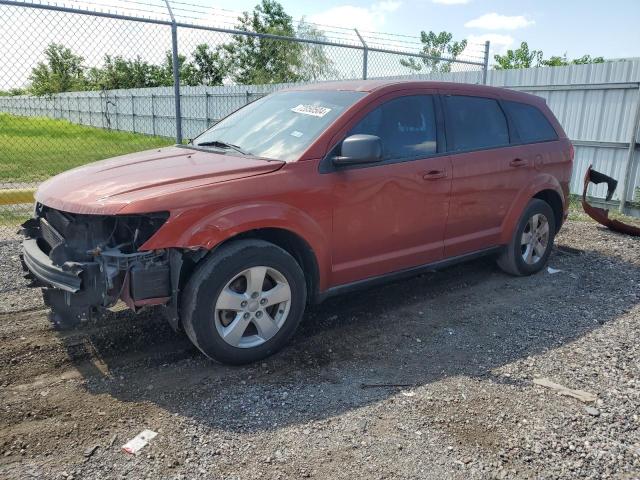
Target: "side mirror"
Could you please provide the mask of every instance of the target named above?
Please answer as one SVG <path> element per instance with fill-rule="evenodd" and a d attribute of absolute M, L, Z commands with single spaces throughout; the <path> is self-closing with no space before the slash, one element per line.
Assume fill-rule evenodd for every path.
<path fill-rule="evenodd" d="M 333 158 L 333 163 L 338 166 L 343 165 L 351 165 L 378 162 L 382 160 L 382 146 L 380 138 L 373 135 L 359 134 L 355 134 L 344 139 L 341 146 L 341 155 Z"/>

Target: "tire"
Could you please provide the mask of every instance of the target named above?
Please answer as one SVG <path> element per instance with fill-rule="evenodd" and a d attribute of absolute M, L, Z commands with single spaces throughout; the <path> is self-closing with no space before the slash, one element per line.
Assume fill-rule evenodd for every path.
<path fill-rule="evenodd" d="M 208 357 L 222 363 L 239 365 L 254 362 L 275 353 L 289 342 L 302 318 L 306 303 L 306 283 L 303 271 L 295 259 L 283 249 L 266 241 L 248 239 L 231 242 L 214 251 L 194 272 L 183 291 L 181 314 L 184 330 L 194 345 Z"/>
<path fill-rule="evenodd" d="M 539 199 L 532 199 L 528 204 L 521 217 L 514 232 L 512 240 L 497 260 L 498 266 L 507 273 L 516 276 L 530 275 L 538 272 L 545 267 L 551 251 L 556 231 L 555 215 L 550 205 Z M 536 234 L 532 238 L 529 234 L 533 224 Z M 537 238 L 542 238 L 538 243 Z M 527 240 L 532 239 L 530 244 Z M 546 238 L 546 242 L 542 241 Z"/>

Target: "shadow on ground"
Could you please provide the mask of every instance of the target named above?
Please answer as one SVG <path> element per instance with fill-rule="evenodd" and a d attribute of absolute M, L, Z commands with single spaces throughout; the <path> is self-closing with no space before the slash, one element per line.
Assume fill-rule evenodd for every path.
<path fill-rule="evenodd" d="M 562 248 L 555 250 L 549 264 L 564 271 L 556 274 L 543 273 L 525 278 L 512 278 L 500 272 L 489 258 L 355 294 L 336 298 L 310 310 L 292 344 L 282 352 L 260 363 L 242 367 L 228 367 L 206 360 L 186 339 L 173 333 L 160 316 L 151 312 L 134 319 L 122 313 L 78 336 L 62 337 L 69 355 L 86 380 L 86 388 L 92 393 L 105 393 L 125 402 L 151 402 L 170 412 L 189 417 L 204 425 L 232 431 L 260 431 L 334 416 L 396 394 L 399 387 L 375 386 L 385 384 L 425 385 L 447 377 L 462 375 L 496 381 L 492 369 L 566 344 L 613 320 L 638 301 L 624 289 L 625 279 L 640 278 L 638 266 L 595 252 L 570 251 Z"/>

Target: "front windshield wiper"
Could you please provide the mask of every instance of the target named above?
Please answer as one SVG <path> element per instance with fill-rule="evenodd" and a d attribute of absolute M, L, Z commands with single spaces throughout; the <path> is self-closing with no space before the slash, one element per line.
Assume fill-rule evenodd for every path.
<path fill-rule="evenodd" d="M 231 149 L 240 153 L 243 155 L 251 155 L 251 153 L 244 150 L 239 146 L 222 141 L 218 140 L 211 141 L 204 141 L 193 145 L 202 147 L 206 146 L 210 146 L 225 149 Z"/>

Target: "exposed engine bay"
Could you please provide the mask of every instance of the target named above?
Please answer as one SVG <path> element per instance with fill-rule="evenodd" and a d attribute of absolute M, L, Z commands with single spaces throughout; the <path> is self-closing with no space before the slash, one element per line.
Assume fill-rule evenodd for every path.
<path fill-rule="evenodd" d="M 74 325 L 113 306 L 120 300 L 133 310 L 149 305 L 167 305 L 175 297 L 177 280 L 171 276 L 172 264 L 180 270 L 181 254 L 170 250 L 139 251 L 139 247 L 155 233 L 165 222 L 169 215 L 165 212 L 140 215 L 87 215 L 64 212 L 37 204 L 34 217 L 23 224 L 24 241 L 22 259 L 24 268 L 37 285 L 43 287 L 44 302 L 52 309 L 54 323 L 64 326 Z"/>

